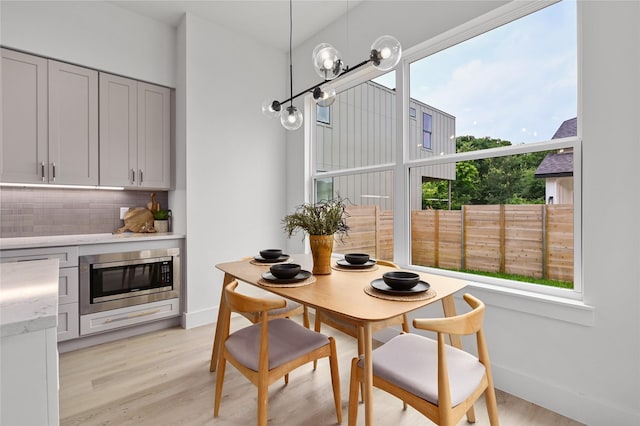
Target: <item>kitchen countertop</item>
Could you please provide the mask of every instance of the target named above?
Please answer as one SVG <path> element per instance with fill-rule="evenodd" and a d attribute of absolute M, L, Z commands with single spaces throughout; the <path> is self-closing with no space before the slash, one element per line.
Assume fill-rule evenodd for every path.
<path fill-rule="evenodd" d="M 0 264 L 0 336 L 5 337 L 57 327 L 58 303 L 58 277 L 59 259 L 48 259 L 23 262 L 13 262 Z"/>
<path fill-rule="evenodd" d="M 74 246 L 94 244 L 115 243 L 156 240 L 177 239 L 185 238 L 183 234 L 169 233 L 137 233 L 125 232 L 127 233 L 115 234 L 108 233 L 96 234 L 67 235 L 28 237 L 0 238 L 0 250 L 65 246 Z"/>

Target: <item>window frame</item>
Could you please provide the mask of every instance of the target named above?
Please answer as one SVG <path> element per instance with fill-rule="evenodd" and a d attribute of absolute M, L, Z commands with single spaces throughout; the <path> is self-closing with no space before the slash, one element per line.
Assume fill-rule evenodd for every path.
<path fill-rule="evenodd" d="M 554 0 L 546 2 L 511 2 L 457 27 L 436 36 L 404 51 L 402 59 L 395 70 L 396 84 L 396 109 L 398 118 L 396 124 L 396 140 L 402 142 L 396 144 L 393 163 L 327 172 L 315 172 L 313 133 L 309 127 L 304 139 L 307 150 L 308 169 L 306 187 L 307 199 L 314 201 L 315 179 L 373 171 L 394 170 L 394 195 L 393 206 L 394 228 L 394 261 L 402 266 L 439 275 L 460 278 L 489 291 L 512 292 L 553 300 L 583 299 L 582 278 L 582 229 L 581 214 L 582 204 L 581 193 L 582 181 L 581 158 L 582 141 L 581 36 L 580 30 L 581 16 L 581 6 L 577 1 L 577 110 L 578 124 L 576 137 L 565 138 L 484 150 L 411 160 L 409 156 L 410 151 L 408 134 L 410 115 L 410 64 L 423 58 L 555 4 L 561 0 Z M 513 155 L 562 148 L 574 148 L 574 289 L 564 289 L 482 276 L 414 265 L 410 264 L 411 258 L 410 199 L 409 174 L 410 168 L 422 165 L 432 165 L 458 161 L 472 160 L 492 157 Z M 384 74 L 371 66 L 334 81 L 335 90 L 339 92 Z M 312 96 L 306 96 L 304 106 L 314 107 Z"/>

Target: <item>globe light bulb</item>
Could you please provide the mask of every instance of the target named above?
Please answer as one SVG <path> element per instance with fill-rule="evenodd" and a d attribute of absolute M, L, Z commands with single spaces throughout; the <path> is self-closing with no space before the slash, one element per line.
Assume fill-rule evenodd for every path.
<path fill-rule="evenodd" d="M 339 76 L 343 70 L 342 61 L 339 53 L 332 45 L 325 43 L 321 43 L 315 47 L 312 53 L 312 59 L 315 71 L 319 76 L 325 80 L 331 80 Z"/>
<path fill-rule="evenodd" d="M 303 118 L 302 114 L 295 106 L 291 105 L 281 111 L 280 119 L 283 126 L 288 130 L 296 130 L 302 126 L 303 122 Z"/>
<path fill-rule="evenodd" d="M 326 85 L 322 87 L 316 87 L 313 92 L 313 97 L 317 105 L 323 107 L 327 107 L 333 104 L 335 100 L 336 96 L 336 92 L 334 88 L 330 85 Z"/>
<path fill-rule="evenodd" d="M 375 68 L 384 71 L 390 70 L 398 64 L 401 58 L 402 50 L 400 43 L 397 39 L 389 35 L 384 35 L 375 40 L 371 46 L 370 58 Z"/>
<path fill-rule="evenodd" d="M 270 118 L 274 118 L 279 116 L 280 115 L 281 107 L 280 103 L 277 101 L 264 100 L 262 103 L 262 111 L 264 115 Z"/>

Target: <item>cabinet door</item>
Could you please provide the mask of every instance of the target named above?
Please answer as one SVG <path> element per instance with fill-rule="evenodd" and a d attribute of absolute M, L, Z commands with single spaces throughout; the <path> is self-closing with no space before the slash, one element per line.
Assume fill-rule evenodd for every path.
<path fill-rule="evenodd" d="M 140 176 L 139 183 L 142 188 L 169 189 L 171 185 L 171 161 L 170 154 L 171 150 L 170 121 L 170 89 L 145 83 L 138 81 L 138 168 Z"/>
<path fill-rule="evenodd" d="M 50 170 L 49 183 L 64 184 L 98 185 L 98 75 L 97 71 L 55 61 L 49 60 L 49 163 Z"/>
<path fill-rule="evenodd" d="M 138 185 L 137 156 L 137 81 L 104 73 L 99 73 L 100 85 L 99 89 L 100 107 L 100 149 L 100 185 L 129 187 Z"/>
<path fill-rule="evenodd" d="M 47 154 L 47 59 L 8 50 L 2 48 L 2 62 L 0 68 L 2 84 L 1 100 L 2 104 L 2 139 L 0 143 L 0 181 L 5 182 L 34 183 L 47 182 L 48 159 Z"/>

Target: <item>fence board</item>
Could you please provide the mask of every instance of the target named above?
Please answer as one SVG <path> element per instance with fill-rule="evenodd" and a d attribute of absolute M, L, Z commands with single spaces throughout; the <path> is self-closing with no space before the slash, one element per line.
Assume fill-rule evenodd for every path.
<path fill-rule="evenodd" d="M 411 212 L 411 260 L 414 264 L 459 270 L 463 264 L 466 269 L 493 272 L 503 272 L 540 278 L 545 270 L 547 278 L 572 282 L 574 273 L 573 262 L 573 205 L 506 205 L 476 206 L 465 206 L 464 221 L 460 210 L 417 210 Z M 349 242 L 341 247 L 350 251 L 364 251 L 383 259 L 393 259 L 393 216 L 390 210 L 380 210 L 375 206 L 350 206 L 348 224 L 352 228 L 349 233 Z"/>

